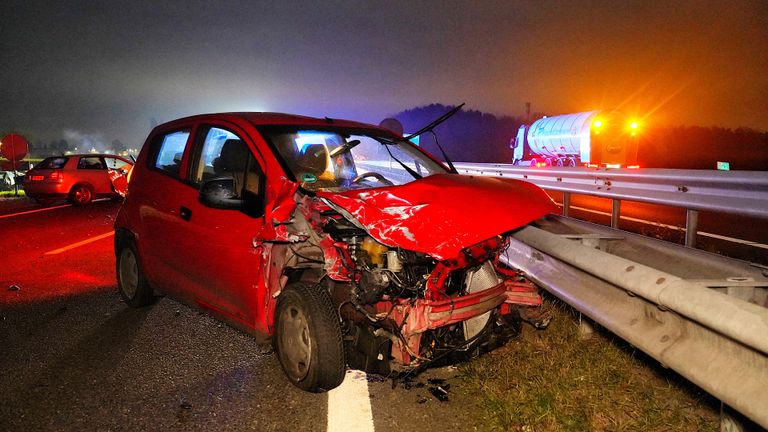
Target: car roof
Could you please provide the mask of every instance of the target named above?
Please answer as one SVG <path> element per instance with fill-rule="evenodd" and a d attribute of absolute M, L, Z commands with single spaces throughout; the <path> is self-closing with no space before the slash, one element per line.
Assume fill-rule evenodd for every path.
<path fill-rule="evenodd" d="M 269 125 L 325 126 L 323 127 L 333 126 L 354 128 L 375 129 L 391 132 L 387 129 L 374 125 L 349 120 L 326 118 L 318 118 L 306 116 L 272 112 L 226 112 L 224 113 L 213 113 L 191 116 L 172 121 L 159 126 L 163 128 L 178 122 L 183 122 L 207 120 L 218 120 L 231 121 L 237 119 L 245 120 L 256 126 Z"/>

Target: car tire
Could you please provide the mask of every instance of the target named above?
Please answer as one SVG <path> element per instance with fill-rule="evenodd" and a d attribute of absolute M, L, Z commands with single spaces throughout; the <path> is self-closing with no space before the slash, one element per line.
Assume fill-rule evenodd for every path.
<path fill-rule="evenodd" d="M 117 255 L 116 264 L 116 270 L 118 290 L 125 303 L 132 307 L 136 308 L 146 306 L 152 303 L 153 299 L 153 291 L 146 278 L 142 270 L 139 258 L 134 244 L 131 240 L 122 247 Z"/>
<path fill-rule="evenodd" d="M 71 190 L 69 194 L 68 201 L 72 204 L 78 206 L 85 205 L 91 202 L 93 198 L 93 192 L 88 186 L 84 185 L 75 185 Z"/>
<path fill-rule="evenodd" d="M 332 304 L 329 293 L 322 287 L 304 282 L 295 282 L 288 285 L 279 296 L 275 313 L 275 328 L 273 343 L 276 354 L 286 375 L 293 384 L 306 391 L 318 393 L 328 391 L 340 385 L 344 378 L 346 366 L 341 329 L 338 316 Z"/>

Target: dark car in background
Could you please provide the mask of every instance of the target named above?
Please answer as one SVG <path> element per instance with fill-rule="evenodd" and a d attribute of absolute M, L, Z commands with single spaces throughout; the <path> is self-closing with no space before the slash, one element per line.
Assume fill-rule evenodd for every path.
<path fill-rule="evenodd" d="M 106 154 L 75 154 L 46 158 L 27 172 L 24 186 L 25 194 L 43 205 L 49 205 L 58 200 L 65 199 L 75 205 L 82 205 L 87 204 L 96 198 L 110 197 L 118 199 L 125 195 L 125 191 L 127 184 L 127 177 L 133 166 L 132 162 L 119 156 Z"/>

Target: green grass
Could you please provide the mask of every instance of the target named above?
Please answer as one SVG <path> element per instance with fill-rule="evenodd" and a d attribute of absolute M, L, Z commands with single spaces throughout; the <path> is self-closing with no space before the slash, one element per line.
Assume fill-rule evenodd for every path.
<path fill-rule="evenodd" d="M 10 190 L 6 191 L 0 191 L 0 198 L 15 197 L 16 195 L 14 190 Z M 24 197 L 26 195 L 25 194 L 24 190 L 20 188 L 18 192 L 18 196 L 20 197 Z"/>
<path fill-rule="evenodd" d="M 540 332 L 525 326 L 522 336 L 504 347 L 461 366 L 462 375 L 480 408 L 478 421 L 482 430 L 515 431 L 715 431 L 720 427 L 717 401 L 672 371 L 660 367 L 657 362 L 603 331 L 597 332 L 588 340 L 581 340 L 578 331 L 578 319 L 567 305 L 551 297 L 545 304 L 556 317 L 547 329 Z"/>

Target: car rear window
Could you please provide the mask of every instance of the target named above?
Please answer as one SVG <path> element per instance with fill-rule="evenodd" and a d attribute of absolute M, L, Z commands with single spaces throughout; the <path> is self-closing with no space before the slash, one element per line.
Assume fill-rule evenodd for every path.
<path fill-rule="evenodd" d="M 65 157 L 50 157 L 45 159 L 38 164 L 37 164 L 35 168 L 40 169 L 62 169 L 66 164 L 69 158 Z"/>

